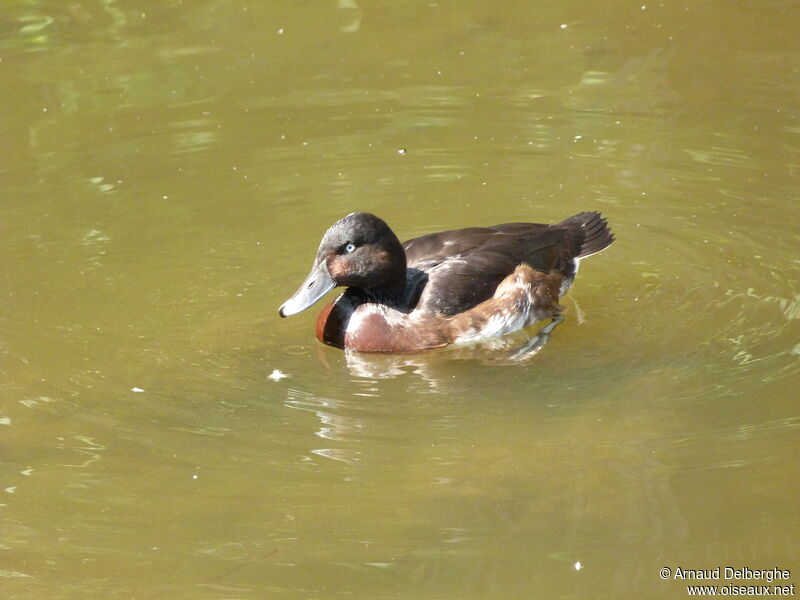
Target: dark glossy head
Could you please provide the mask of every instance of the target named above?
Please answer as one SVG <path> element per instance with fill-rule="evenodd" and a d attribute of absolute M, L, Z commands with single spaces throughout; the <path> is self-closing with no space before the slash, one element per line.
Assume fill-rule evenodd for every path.
<path fill-rule="evenodd" d="M 334 287 L 343 286 L 359 288 L 377 292 L 384 291 L 390 293 L 402 290 L 405 285 L 406 262 L 404 250 L 396 236 L 384 221 L 369 213 L 351 213 L 332 225 L 325 234 L 321 242 L 310 273 L 295 294 L 280 307 L 279 314 L 284 317 L 295 314 L 309 307 Z"/>

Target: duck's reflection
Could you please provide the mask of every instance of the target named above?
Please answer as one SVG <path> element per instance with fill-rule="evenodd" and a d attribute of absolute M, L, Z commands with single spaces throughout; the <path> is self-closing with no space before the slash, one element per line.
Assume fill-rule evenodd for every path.
<path fill-rule="evenodd" d="M 534 341 L 542 335 L 542 328 L 533 327 L 507 336 L 491 338 L 477 343 L 451 346 L 410 354 L 344 352 L 326 345 L 316 344 L 312 352 L 325 371 L 341 371 L 344 366 L 349 372 L 351 381 L 340 384 L 338 397 L 320 396 L 299 389 L 289 388 L 285 405 L 289 408 L 312 413 L 318 421 L 314 435 L 331 443 L 319 448 L 308 448 L 309 453 L 349 464 L 357 464 L 364 458 L 359 448 L 361 443 L 371 435 L 366 432 L 371 411 L 386 409 L 381 399 L 387 397 L 387 389 L 394 398 L 398 392 L 412 400 L 422 395 L 434 394 L 443 398 L 460 397 L 473 387 L 481 369 L 487 367 L 518 368 L 531 365 L 535 360 L 532 353 L 527 354 L 522 361 L 519 357 L 521 349 L 529 349 Z M 580 317 L 577 324 L 584 322 Z"/>
<path fill-rule="evenodd" d="M 326 440 L 342 442 L 359 440 L 354 434 L 365 427 L 362 419 L 334 413 L 342 407 L 342 402 L 335 399 L 319 397 L 303 391 L 289 388 L 285 405 L 289 408 L 309 412 L 315 415 L 320 422 L 320 426 L 315 435 Z M 343 448 L 317 448 L 309 450 L 312 454 L 351 464 L 357 463 L 361 457 L 361 451 Z"/>
<path fill-rule="evenodd" d="M 306 392 L 289 388 L 288 397 L 285 403 L 287 407 L 313 413 L 320 420 L 321 426 L 315 433 L 318 437 L 329 440 L 346 441 L 354 439 L 351 434 L 363 428 L 363 421 L 358 418 L 344 416 L 340 414 L 334 414 L 333 410 L 340 408 L 341 402 L 334 399 L 319 397 Z"/>

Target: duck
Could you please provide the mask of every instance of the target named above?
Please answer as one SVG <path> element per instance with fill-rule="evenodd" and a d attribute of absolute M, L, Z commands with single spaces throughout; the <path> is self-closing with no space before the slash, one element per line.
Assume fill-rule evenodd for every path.
<path fill-rule="evenodd" d="M 599 212 L 582 212 L 553 225 L 522 222 L 439 231 L 401 242 L 384 220 L 368 212 L 353 212 L 335 222 L 323 235 L 309 274 L 297 290 L 279 309 L 280 317 L 290 317 L 312 306 L 332 289 L 342 286 L 347 288 L 323 308 L 316 321 L 316 338 L 326 344 L 349 351 L 369 353 L 385 352 L 410 353 L 451 345 L 477 342 L 505 335 L 550 318 L 550 323 L 514 356 L 524 356 L 537 352 L 563 318 L 559 299 L 566 294 L 574 282 L 581 260 L 607 248 L 615 240 L 606 220 Z"/>

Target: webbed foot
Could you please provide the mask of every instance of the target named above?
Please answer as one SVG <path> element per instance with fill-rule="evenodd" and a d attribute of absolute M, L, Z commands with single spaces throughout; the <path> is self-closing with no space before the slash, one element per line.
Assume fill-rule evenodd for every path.
<path fill-rule="evenodd" d="M 537 333 L 509 355 L 509 359 L 513 361 L 521 361 L 529 358 L 537 354 L 549 340 L 552 332 L 565 318 L 560 314 L 553 317 L 550 323 L 543 327 Z"/>

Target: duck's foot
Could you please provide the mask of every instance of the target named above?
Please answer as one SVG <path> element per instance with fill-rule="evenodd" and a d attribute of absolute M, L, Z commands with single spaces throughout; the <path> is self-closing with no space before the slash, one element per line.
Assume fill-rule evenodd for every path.
<path fill-rule="evenodd" d="M 536 355 L 544 346 L 548 341 L 553 330 L 564 320 L 564 316 L 559 314 L 553 317 L 550 323 L 542 328 L 539 332 L 510 354 L 509 359 L 513 361 L 521 361 Z"/>

